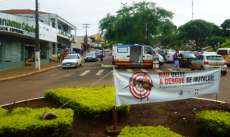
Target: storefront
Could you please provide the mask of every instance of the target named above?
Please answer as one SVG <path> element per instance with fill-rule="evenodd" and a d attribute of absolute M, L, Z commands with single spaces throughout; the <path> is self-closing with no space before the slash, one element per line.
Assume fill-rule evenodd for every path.
<path fill-rule="evenodd" d="M 3 70 L 9 69 L 18 68 L 29 65 L 33 65 L 34 61 L 35 40 L 35 36 L 34 21 L 24 17 L 22 17 L 6 14 L 0 13 L 0 71 Z M 39 25 L 40 31 L 40 37 L 41 63 L 44 64 L 50 63 L 49 62 L 53 52 L 57 47 L 53 46 L 57 43 L 57 30 L 53 29 L 53 28 L 45 24 L 40 23 Z"/>

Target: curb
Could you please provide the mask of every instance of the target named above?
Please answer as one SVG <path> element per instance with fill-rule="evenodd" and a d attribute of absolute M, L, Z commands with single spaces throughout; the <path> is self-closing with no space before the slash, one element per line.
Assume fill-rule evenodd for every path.
<path fill-rule="evenodd" d="M 5 81 L 9 80 L 16 79 L 28 76 L 35 74 L 38 74 L 46 71 L 60 67 L 62 66 L 60 65 L 56 65 L 58 66 L 47 67 L 49 68 L 41 69 L 40 71 L 36 71 L 23 74 L 15 75 L 17 76 L 12 76 L 5 78 L 0 79 L 0 81 Z"/>
<path fill-rule="evenodd" d="M 101 67 L 104 68 L 113 68 L 113 65 L 109 65 L 101 64 Z"/>
<path fill-rule="evenodd" d="M 40 100 L 46 98 L 44 97 L 37 97 L 39 98 L 35 98 L 23 100 L 15 102 L 5 104 L 1 105 L 0 104 L 0 108 L 5 107 L 11 106 L 11 105 L 24 103 L 32 101 Z"/>
<path fill-rule="evenodd" d="M 213 99 L 203 98 L 202 98 L 195 97 L 191 99 L 195 99 L 204 101 L 217 102 L 215 103 L 227 104 L 227 102 L 222 101 Z"/>

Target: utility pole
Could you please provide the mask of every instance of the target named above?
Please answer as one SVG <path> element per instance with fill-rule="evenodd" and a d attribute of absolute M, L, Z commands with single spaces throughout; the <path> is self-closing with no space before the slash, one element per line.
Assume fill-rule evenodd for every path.
<path fill-rule="evenodd" d="M 35 15 L 35 45 L 36 43 L 35 52 L 35 69 L 40 70 L 40 49 L 39 34 L 39 13 L 38 4 L 38 0 L 35 0 L 35 8 L 36 6 Z"/>
<path fill-rule="evenodd" d="M 148 25 L 149 24 L 145 23 L 145 41 L 147 45 L 148 43 Z"/>
<path fill-rule="evenodd" d="M 192 0 L 192 21 L 194 18 L 194 0 Z"/>
<path fill-rule="evenodd" d="M 85 34 L 86 32 L 85 36 L 85 40 L 84 41 L 85 45 L 88 45 L 88 29 L 90 24 L 83 24 L 83 28 L 85 28 Z"/>

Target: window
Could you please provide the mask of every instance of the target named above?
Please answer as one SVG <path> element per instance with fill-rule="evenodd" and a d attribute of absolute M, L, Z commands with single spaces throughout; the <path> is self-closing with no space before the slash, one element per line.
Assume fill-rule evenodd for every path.
<path fill-rule="evenodd" d="M 217 53 L 221 55 L 227 55 L 228 53 L 228 51 L 226 50 L 219 50 Z"/>
<path fill-rule="evenodd" d="M 150 55 L 154 54 L 154 50 L 153 52 L 152 48 L 148 47 L 144 47 L 144 54 L 152 54 Z"/>
<path fill-rule="evenodd" d="M 117 47 L 117 52 L 120 53 L 128 53 L 128 47 Z"/>
<path fill-rule="evenodd" d="M 207 56 L 207 60 L 224 60 L 222 56 Z"/>
<path fill-rule="evenodd" d="M 196 58 L 199 60 L 203 60 L 205 58 L 201 55 L 200 55 Z"/>

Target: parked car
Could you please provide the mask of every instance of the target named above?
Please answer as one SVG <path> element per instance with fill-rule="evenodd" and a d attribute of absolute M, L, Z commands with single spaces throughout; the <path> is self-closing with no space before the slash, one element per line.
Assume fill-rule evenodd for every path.
<path fill-rule="evenodd" d="M 212 52 L 206 52 L 201 55 L 197 56 L 197 58 L 196 59 L 192 61 L 192 69 L 202 69 L 217 68 L 221 68 L 221 71 L 222 75 L 226 75 L 227 73 L 227 67 L 226 62 L 222 56 L 217 54 L 218 53 Z"/>
<path fill-rule="evenodd" d="M 94 62 L 98 61 L 98 59 L 96 53 L 97 52 L 91 52 L 87 53 L 84 59 L 85 59 L 85 62 Z"/>
<path fill-rule="evenodd" d="M 62 62 L 62 68 L 72 68 L 82 66 L 83 62 L 83 60 L 80 54 L 68 54 L 64 59 Z"/>
<path fill-rule="evenodd" d="M 180 54 L 179 64 L 181 68 L 191 68 L 192 64 L 192 61 L 197 58 L 196 57 L 193 53 L 194 52 L 188 51 L 181 51 Z"/>
<path fill-rule="evenodd" d="M 176 52 L 176 51 L 171 49 L 169 50 L 168 50 L 165 56 L 166 63 L 167 62 L 173 62 L 174 61 L 174 57 L 173 57 Z"/>
<path fill-rule="evenodd" d="M 99 58 L 105 57 L 104 56 L 104 51 L 100 49 L 96 49 L 95 52 L 96 52 L 96 56 Z"/>
<path fill-rule="evenodd" d="M 219 48 L 217 51 L 218 54 L 223 56 L 226 62 L 228 67 L 230 67 L 230 48 Z"/>
<path fill-rule="evenodd" d="M 163 65 L 165 63 L 165 59 L 164 58 L 161 54 L 157 54 L 157 55 L 159 59 L 159 65 Z"/>

